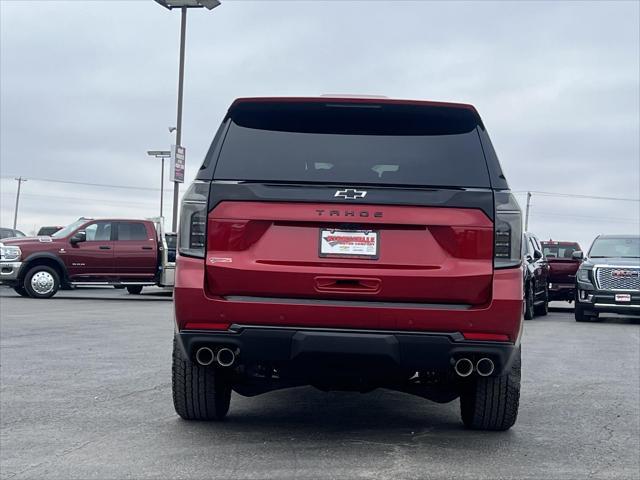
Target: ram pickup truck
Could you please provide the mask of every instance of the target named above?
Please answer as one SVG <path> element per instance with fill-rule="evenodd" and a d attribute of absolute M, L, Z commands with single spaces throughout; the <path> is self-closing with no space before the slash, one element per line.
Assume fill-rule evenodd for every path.
<path fill-rule="evenodd" d="M 108 285 L 127 288 L 131 294 L 139 294 L 144 286 L 158 285 L 164 287 L 173 286 L 175 265 L 175 234 L 164 234 L 161 220 L 111 219 L 93 219 L 81 218 L 75 222 L 49 236 L 28 237 L 3 240 L 0 244 L 0 283 L 11 286 L 21 296 L 36 298 L 51 298 L 62 287 Z M 173 254 L 170 248 L 173 243 Z"/>
<path fill-rule="evenodd" d="M 550 241 L 542 241 L 543 253 L 547 260 L 549 266 L 548 285 L 549 301 L 564 301 L 573 302 L 575 298 L 575 275 L 581 263 L 581 260 L 574 258 L 573 253 L 577 251 L 581 251 L 580 245 L 576 242 L 558 241 L 548 240 Z"/>
<path fill-rule="evenodd" d="M 600 313 L 615 313 L 627 315 L 640 315 L 640 235 L 599 235 L 593 242 L 586 256 L 580 251 L 573 252 L 573 258 L 582 262 L 576 274 L 576 289 L 575 320 L 579 322 L 598 321 Z"/>
<path fill-rule="evenodd" d="M 174 302 L 176 322 L 172 374 L 173 401 L 177 414 L 188 420 L 221 420 L 228 412 L 232 391 L 248 397 L 281 388 L 311 385 L 323 390 L 351 390 L 367 392 L 379 387 L 402 391 L 443 403 L 459 398 L 462 421 L 469 429 L 506 430 L 516 422 L 520 390 L 523 289 L 521 212 L 509 188 L 482 120 L 473 105 L 385 99 L 319 97 L 315 98 L 244 98 L 232 103 L 194 181 L 182 200 Z"/>

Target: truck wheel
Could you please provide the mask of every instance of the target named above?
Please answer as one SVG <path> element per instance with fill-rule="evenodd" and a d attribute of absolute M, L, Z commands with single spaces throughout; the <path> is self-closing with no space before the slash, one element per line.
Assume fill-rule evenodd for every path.
<path fill-rule="evenodd" d="M 533 319 L 534 315 L 534 295 L 533 284 L 529 283 L 526 290 L 524 302 L 525 303 L 524 318 L 525 320 L 529 320 Z"/>
<path fill-rule="evenodd" d="M 465 426 L 471 429 L 501 431 L 507 430 L 515 424 L 518 412 L 520 392 L 521 374 L 521 351 L 519 348 L 510 370 L 506 375 L 492 377 L 475 377 L 466 387 L 460 397 L 461 416 Z"/>
<path fill-rule="evenodd" d="M 544 301 L 543 303 L 539 305 L 534 307 L 534 312 L 536 315 L 545 316 L 548 314 L 549 295 L 548 291 L 548 287 L 545 287 L 545 292 Z"/>
<path fill-rule="evenodd" d="M 13 288 L 16 293 L 23 297 L 28 297 L 29 295 L 25 288 L 22 286 L 15 286 Z"/>
<path fill-rule="evenodd" d="M 30 269 L 25 276 L 24 285 L 24 289 L 30 297 L 43 299 L 52 297 L 56 294 L 60 287 L 60 281 L 58 273 L 51 267 L 44 265 L 39 265 Z"/>
<path fill-rule="evenodd" d="M 598 321 L 599 317 L 597 312 L 593 312 L 592 310 L 588 310 L 581 306 L 577 300 L 575 304 L 574 314 L 576 322 L 591 322 Z"/>
<path fill-rule="evenodd" d="M 138 285 L 130 285 L 132 286 L 127 286 L 126 288 L 129 294 L 132 294 L 137 295 L 141 293 L 143 288 L 142 286 Z"/>
<path fill-rule="evenodd" d="M 172 379 L 173 402 L 176 413 L 185 420 L 211 420 L 218 421 L 224 419 L 229 409 L 231 394 L 231 385 L 221 372 L 213 367 L 203 367 L 185 358 L 174 337 L 173 352 Z"/>

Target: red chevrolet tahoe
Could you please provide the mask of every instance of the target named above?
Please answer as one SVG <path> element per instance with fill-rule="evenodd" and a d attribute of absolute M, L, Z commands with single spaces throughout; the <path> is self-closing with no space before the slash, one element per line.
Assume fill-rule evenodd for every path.
<path fill-rule="evenodd" d="M 366 392 L 380 387 L 397 390 L 442 403 L 460 399 L 462 422 L 469 428 L 506 431 L 516 420 L 520 390 L 522 313 L 521 212 L 509 188 L 485 128 L 473 105 L 382 99 L 321 97 L 317 98 L 248 98 L 236 100 L 229 109 L 192 184 L 182 201 L 174 300 L 176 325 L 173 360 L 173 396 L 176 412 L 185 419 L 220 420 L 228 413 L 232 391 L 247 396 L 299 385 Z"/>
<path fill-rule="evenodd" d="M 127 288 L 130 293 L 139 294 L 144 286 L 158 285 L 164 287 L 173 286 L 175 261 L 171 251 L 171 234 L 164 234 L 160 221 L 130 219 L 93 219 L 81 218 L 49 236 L 27 237 L 2 240 L 0 244 L 0 283 L 11 286 L 21 296 L 36 298 L 51 298 L 61 287 L 109 285 Z"/>

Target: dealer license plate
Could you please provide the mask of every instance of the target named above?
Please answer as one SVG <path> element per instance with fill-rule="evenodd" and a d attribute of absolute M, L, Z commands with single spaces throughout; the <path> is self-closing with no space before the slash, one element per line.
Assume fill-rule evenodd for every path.
<path fill-rule="evenodd" d="M 340 257 L 355 258 L 378 259 L 379 245 L 378 232 L 367 230 L 344 230 L 320 229 L 319 252 L 319 257 Z"/>
<path fill-rule="evenodd" d="M 631 295 L 629 294 L 616 294 L 615 297 L 615 301 L 618 302 L 630 302 L 631 300 Z"/>

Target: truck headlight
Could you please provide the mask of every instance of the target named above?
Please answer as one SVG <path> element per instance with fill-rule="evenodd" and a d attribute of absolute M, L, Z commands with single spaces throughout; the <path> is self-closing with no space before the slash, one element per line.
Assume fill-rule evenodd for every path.
<path fill-rule="evenodd" d="M 590 282 L 589 274 L 589 270 L 585 269 L 579 269 L 577 273 L 578 280 L 584 282 Z"/>
<path fill-rule="evenodd" d="M 16 261 L 20 259 L 22 253 L 20 248 L 16 246 L 6 246 L 0 243 L 0 261 Z"/>

